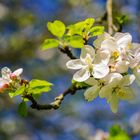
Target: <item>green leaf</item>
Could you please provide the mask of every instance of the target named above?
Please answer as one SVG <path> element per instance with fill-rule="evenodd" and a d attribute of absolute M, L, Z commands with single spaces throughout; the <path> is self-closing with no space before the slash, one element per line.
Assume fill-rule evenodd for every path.
<path fill-rule="evenodd" d="M 79 22 L 73 25 L 69 25 L 68 28 L 68 33 L 66 33 L 70 36 L 75 35 L 82 35 L 84 27 L 84 22 Z"/>
<path fill-rule="evenodd" d="M 73 36 L 71 36 L 69 42 L 70 45 L 74 48 L 82 48 L 84 45 L 84 41 L 82 37 L 77 35 Z"/>
<path fill-rule="evenodd" d="M 46 39 L 42 45 L 42 50 L 45 50 L 58 47 L 59 43 L 59 41 L 55 39 Z"/>
<path fill-rule="evenodd" d="M 124 134 L 120 134 L 118 135 L 113 137 L 109 137 L 109 139 L 107 140 L 132 140 L 128 135 Z"/>
<path fill-rule="evenodd" d="M 93 19 L 95 18 L 89 18 L 85 20 L 84 23 L 85 24 L 84 27 L 87 31 L 88 30 L 93 26 L 95 20 Z"/>
<path fill-rule="evenodd" d="M 54 84 L 48 82 L 44 80 L 42 80 L 34 79 L 30 81 L 29 84 L 28 93 L 37 94 L 44 92 L 47 92 L 51 90 L 51 86 Z"/>
<path fill-rule="evenodd" d="M 76 85 L 77 89 L 79 87 L 91 87 L 89 85 L 84 82 L 78 82 L 73 79 L 72 78 L 72 82 L 71 80 L 72 84 Z"/>
<path fill-rule="evenodd" d="M 117 22 L 121 25 L 122 25 L 128 22 L 129 21 L 129 17 L 126 15 L 121 15 L 117 17 L 116 18 Z"/>
<path fill-rule="evenodd" d="M 12 98 L 19 95 L 24 93 L 25 89 L 25 85 L 22 86 L 21 86 L 13 93 L 9 93 L 9 96 Z"/>
<path fill-rule="evenodd" d="M 68 33 L 67 34 L 71 36 L 72 35 L 81 35 L 82 36 L 84 32 L 89 30 L 92 26 L 94 23 L 94 19 L 93 18 L 89 18 L 83 21 L 81 21 L 75 24 L 71 25 L 70 25 L 66 28 L 68 28 Z"/>
<path fill-rule="evenodd" d="M 18 109 L 18 113 L 22 116 L 24 117 L 27 116 L 28 111 L 27 107 L 26 102 L 23 101 L 19 104 Z"/>
<path fill-rule="evenodd" d="M 90 31 L 90 35 L 91 37 L 99 35 L 104 33 L 104 27 L 102 26 L 95 26 L 91 28 Z"/>
<path fill-rule="evenodd" d="M 64 35 L 66 28 L 65 30 L 65 26 L 64 23 L 58 20 L 53 21 L 55 22 L 48 22 L 47 26 L 49 31 L 55 36 L 59 37 L 60 38 Z"/>
<path fill-rule="evenodd" d="M 118 125 L 116 124 L 117 125 L 113 125 L 110 129 L 110 135 L 108 140 L 131 140 L 127 133 Z"/>

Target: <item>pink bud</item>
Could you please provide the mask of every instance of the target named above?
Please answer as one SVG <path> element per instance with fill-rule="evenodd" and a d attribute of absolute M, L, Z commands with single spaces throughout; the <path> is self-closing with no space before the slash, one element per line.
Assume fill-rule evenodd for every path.
<path fill-rule="evenodd" d="M 17 76 L 13 73 L 10 74 L 10 79 L 12 80 L 16 80 L 17 78 Z"/>
<path fill-rule="evenodd" d="M 0 93 L 1 93 L 5 90 L 9 88 L 9 84 L 6 83 L 4 84 L 0 87 Z"/>

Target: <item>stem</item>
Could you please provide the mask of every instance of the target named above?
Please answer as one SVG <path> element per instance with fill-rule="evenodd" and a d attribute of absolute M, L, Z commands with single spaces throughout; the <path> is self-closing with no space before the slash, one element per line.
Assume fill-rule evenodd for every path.
<path fill-rule="evenodd" d="M 109 35 L 110 33 L 112 36 L 113 30 L 113 24 L 112 11 L 112 0 L 107 0 L 106 6 L 107 12 L 108 28 Z"/>
<path fill-rule="evenodd" d="M 72 53 L 69 47 L 65 46 L 67 47 L 61 48 L 62 47 L 57 48 L 63 53 L 68 55 L 67 56 L 71 59 L 76 59 L 76 58 Z"/>
<path fill-rule="evenodd" d="M 27 98 L 28 99 L 32 102 L 31 107 L 31 108 L 39 110 L 44 110 L 57 109 L 59 108 L 61 104 L 64 99 L 65 96 L 69 94 L 73 95 L 77 92 L 76 91 L 84 89 L 88 88 L 86 87 L 88 86 L 78 87 L 75 85 L 77 84 L 74 84 L 67 89 L 61 94 L 54 99 L 54 101 L 49 104 L 43 104 L 45 105 L 38 104 L 36 100 L 33 98 L 32 94 L 27 94 L 23 95 L 23 98 Z"/>

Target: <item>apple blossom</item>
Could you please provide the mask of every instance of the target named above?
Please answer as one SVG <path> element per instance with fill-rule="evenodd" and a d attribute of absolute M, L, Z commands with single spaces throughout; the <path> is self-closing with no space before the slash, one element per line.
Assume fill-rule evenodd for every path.
<path fill-rule="evenodd" d="M 17 71 L 12 72 L 8 67 L 5 67 L 1 69 L 2 78 L 1 76 L 0 81 L 0 92 L 2 92 L 9 87 L 11 82 L 15 80 L 20 80 L 20 76 L 23 71 L 23 69 L 22 68 L 15 70 Z"/>
<path fill-rule="evenodd" d="M 102 53 L 102 51 L 108 51 L 109 53 L 110 60 L 109 65 L 111 73 L 112 72 L 116 72 L 123 73 L 127 72 L 129 65 L 129 61 L 128 61 L 126 56 L 127 52 L 131 47 L 130 48 L 131 44 L 132 38 L 130 34 L 128 33 L 117 33 L 113 36 L 115 37 L 110 36 L 108 33 L 104 33 L 104 35 L 100 36 L 96 39 L 94 44 L 98 50 L 99 53 Z"/>
<path fill-rule="evenodd" d="M 107 65 L 108 62 L 106 62 L 106 64 L 101 61 L 99 62 L 101 63 L 97 63 L 95 62 L 96 58 L 95 52 L 94 48 L 88 45 L 85 45 L 82 49 L 80 57 L 80 59 L 71 60 L 66 63 L 66 66 L 70 69 L 74 69 L 76 70 L 81 69 L 75 73 L 73 77 L 74 80 L 80 82 L 87 80 L 90 76 L 94 76 L 92 77 L 97 78 L 99 79 L 105 77 L 109 72 L 109 67 Z M 107 61 L 108 61 L 108 59 L 104 59 Z"/>
<path fill-rule="evenodd" d="M 117 112 L 118 108 L 119 100 L 129 100 L 133 99 L 135 95 L 134 95 L 133 91 L 129 86 L 134 82 L 135 78 L 135 76 L 131 74 L 132 75 L 128 75 L 122 76 L 121 74 L 117 73 L 112 73 L 106 77 L 105 80 L 108 81 L 108 85 L 107 83 L 104 87 L 102 87 L 99 93 L 99 96 L 102 98 L 106 98 L 108 103 L 110 103 L 111 110 L 115 113 Z"/>
<path fill-rule="evenodd" d="M 90 77 L 89 79 L 85 81 L 85 83 L 91 86 L 91 87 L 87 89 L 84 93 L 84 96 L 87 101 L 91 101 L 96 98 L 99 94 L 100 87 L 100 83 L 97 79 L 96 81 L 93 77 Z"/>

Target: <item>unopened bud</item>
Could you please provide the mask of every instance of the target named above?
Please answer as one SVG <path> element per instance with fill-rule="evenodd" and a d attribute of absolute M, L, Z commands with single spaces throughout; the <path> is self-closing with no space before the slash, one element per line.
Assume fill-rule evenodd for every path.
<path fill-rule="evenodd" d="M 11 73 L 10 76 L 11 81 L 12 80 L 16 80 L 17 78 L 17 76 L 15 74 Z"/>

